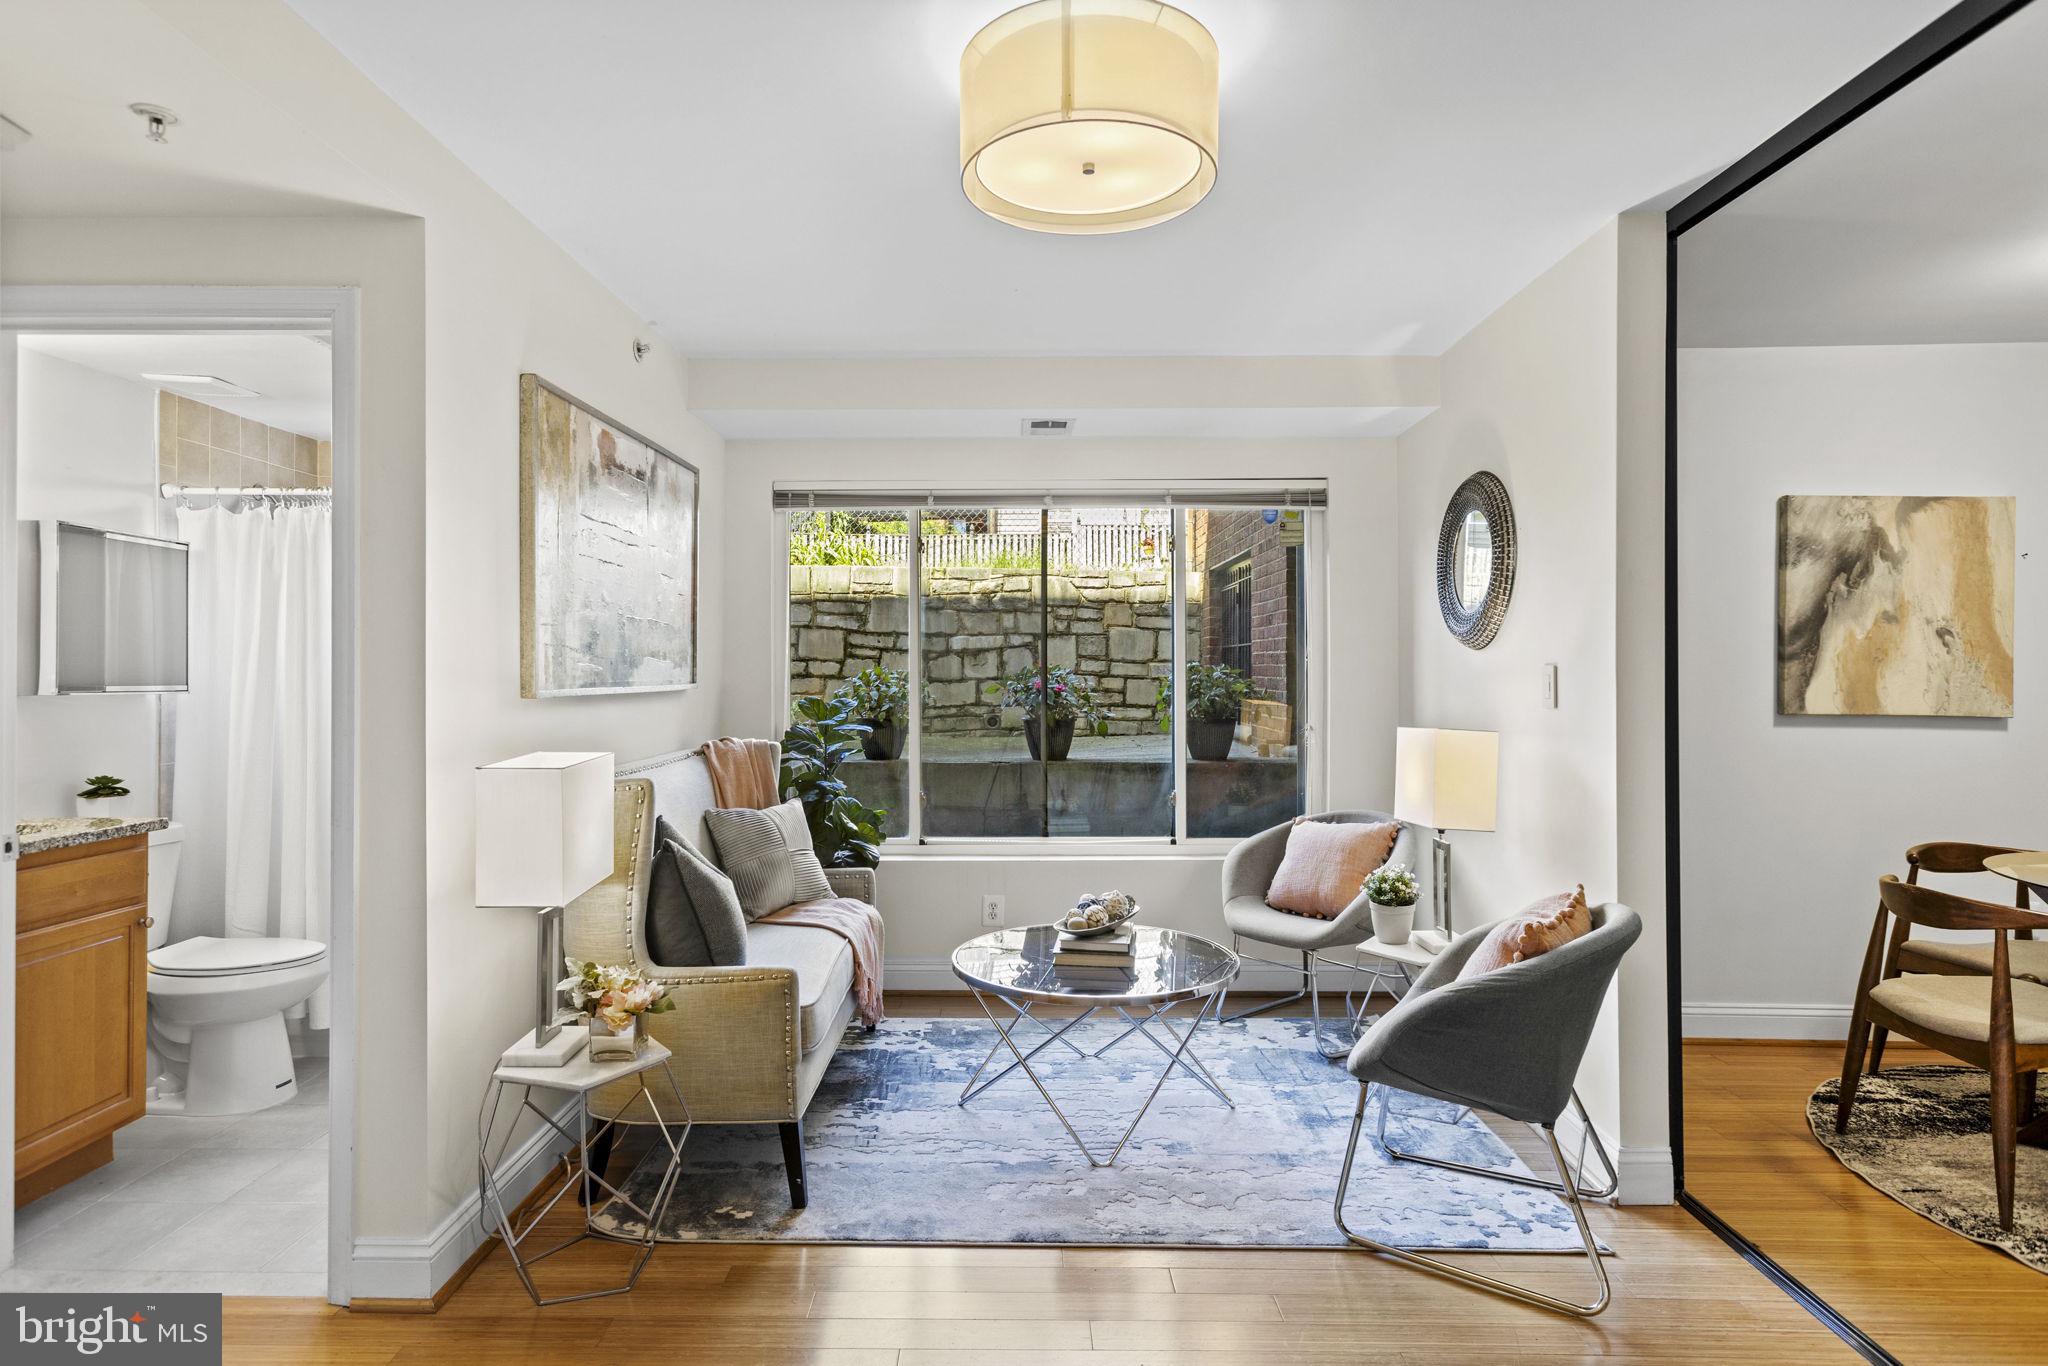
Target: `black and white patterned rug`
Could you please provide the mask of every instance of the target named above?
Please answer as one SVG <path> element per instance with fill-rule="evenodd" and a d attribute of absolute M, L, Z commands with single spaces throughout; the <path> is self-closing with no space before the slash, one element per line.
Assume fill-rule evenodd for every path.
<path fill-rule="evenodd" d="M 2038 1271 L 2048 1272 L 2048 1151 L 2022 1144 L 2017 1150 L 2013 1230 L 1999 1228 L 1991 1136 L 1989 1077 L 1985 1071 L 1959 1066 L 1933 1065 L 1889 1068 L 1859 1080 L 1847 1135 L 1834 1133 L 1840 1079 L 1830 1077 L 1813 1092 L 1806 1114 L 1815 1137 L 1852 1171 L 1880 1191 L 1919 1214 L 1969 1239 L 1998 1248 Z"/>
<path fill-rule="evenodd" d="M 1332 1221 L 1332 1203 L 1358 1089 L 1343 1067 L 1317 1056 L 1305 1020 L 1261 1019 L 1202 1030 L 1195 1047 L 1237 1108 L 1231 1109 L 1184 1075 L 1170 1078 L 1114 1168 L 1090 1168 L 1025 1075 L 1015 1072 L 963 1107 L 959 1091 L 995 1038 L 986 1020 L 892 1019 L 873 1035 L 850 1031 L 805 1119 L 809 1208 L 791 1211 L 774 1127 L 700 1126 L 689 1139 L 682 1178 L 661 1228 L 664 1240 L 1294 1247 L 1344 1245 Z M 1394 1164 L 1374 1145 L 1369 1114 L 1346 1215 L 1354 1228 L 1387 1242 L 1416 1248 L 1575 1253 L 1581 1247 L 1569 1209 L 1552 1194 L 1411 1163 Z M 1033 1062 L 1091 1147 L 1106 1153 L 1157 1079 L 1164 1057 L 1135 1037 L 1098 1059 L 1082 1059 L 1056 1045 Z M 1396 1146 L 1477 1165 L 1527 1172 L 1511 1150 L 1476 1117 L 1436 1101 L 1399 1095 L 1388 1133 Z M 644 1203 L 663 1167 L 650 1155 L 624 1183 Z M 599 1226 L 632 1237 L 645 1228 L 639 1219 L 600 1211 Z M 1092 1051 L 1119 1029 L 1095 1020 L 1073 1035 Z"/>

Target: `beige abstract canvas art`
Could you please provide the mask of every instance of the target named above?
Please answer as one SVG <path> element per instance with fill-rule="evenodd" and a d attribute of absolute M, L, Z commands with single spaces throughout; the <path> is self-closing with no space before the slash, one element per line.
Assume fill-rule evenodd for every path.
<path fill-rule="evenodd" d="M 521 696 L 535 698 L 677 689 L 696 683 L 696 568 L 698 471 L 686 462 L 530 375 L 521 376 Z"/>
<path fill-rule="evenodd" d="M 1786 496 L 1778 504 L 1778 711 L 1786 715 L 2010 717 L 2014 694 L 2015 499 L 1993 497 Z"/>

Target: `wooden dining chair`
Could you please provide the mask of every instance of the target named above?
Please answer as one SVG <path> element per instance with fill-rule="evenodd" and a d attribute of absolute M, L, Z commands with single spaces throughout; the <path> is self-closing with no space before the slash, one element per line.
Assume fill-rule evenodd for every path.
<path fill-rule="evenodd" d="M 2048 1065 L 2048 987 L 2012 976 L 2009 937 L 2023 930 L 2048 929 L 2048 917 L 2024 909 L 1977 901 L 1902 882 L 1888 873 L 1879 881 L 1880 903 L 1857 986 L 1838 1097 L 1835 1131 L 1847 1133 L 1868 1037 L 1874 1027 L 1893 1031 L 1989 1072 L 1993 1151 L 2000 1227 L 2012 1229 L 2015 1149 L 2023 1116 L 2031 1117 L 2038 1071 Z M 1906 927 L 1992 931 L 1990 973 L 1982 975 L 1911 973 L 1885 980 L 1889 923 L 1894 920 Z"/>
<path fill-rule="evenodd" d="M 1886 981 L 1906 973 L 1987 976 L 1991 970 L 1992 945 L 1984 940 L 1966 942 L 1908 938 L 1909 925 L 1901 920 L 1892 927 L 1884 974 Z M 1915 845 L 1906 852 L 1906 884 L 1918 885 L 1922 873 L 1955 875 L 1985 872 L 1984 860 L 2018 849 L 1956 841 L 1936 841 Z M 2013 976 L 2048 985 L 2048 939 L 2034 940 L 2031 930 L 2017 930 L 2009 950 Z M 1867 1070 L 1873 1074 L 1880 1070 L 1888 1031 L 1879 1027 L 1873 1034 Z M 2030 906 L 2028 885 L 2018 882 L 2014 905 L 2023 910 Z"/>

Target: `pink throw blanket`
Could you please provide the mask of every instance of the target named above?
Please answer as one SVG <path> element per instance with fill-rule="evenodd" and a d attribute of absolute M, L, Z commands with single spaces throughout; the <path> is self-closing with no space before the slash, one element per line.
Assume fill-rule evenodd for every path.
<path fill-rule="evenodd" d="M 700 750 L 710 774 L 716 802 L 721 807 L 732 809 L 763 809 L 777 805 L 780 800 L 774 745 L 769 741 L 726 737 L 706 743 Z"/>
<path fill-rule="evenodd" d="M 835 897 L 794 905 L 761 917 L 759 923 L 780 923 L 819 927 L 837 935 L 848 943 L 855 959 L 853 980 L 857 1012 L 862 1024 L 871 1029 L 884 1019 L 883 988 L 883 920 L 878 910 L 864 903 L 846 898 Z"/>

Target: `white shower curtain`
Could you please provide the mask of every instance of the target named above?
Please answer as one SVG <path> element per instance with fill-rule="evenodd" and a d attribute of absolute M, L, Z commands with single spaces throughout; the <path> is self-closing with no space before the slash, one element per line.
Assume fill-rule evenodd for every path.
<path fill-rule="evenodd" d="M 325 504 L 272 506 L 254 499 L 247 506 L 179 508 L 179 538 L 190 545 L 190 691 L 176 704 L 173 809 L 185 832 L 177 896 L 178 934 L 215 933 L 233 937 L 289 937 L 329 942 L 331 855 L 331 512 Z M 328 1028 L 330 994 L 325 984 L 293 1013 L 311 1028 Z"/>

